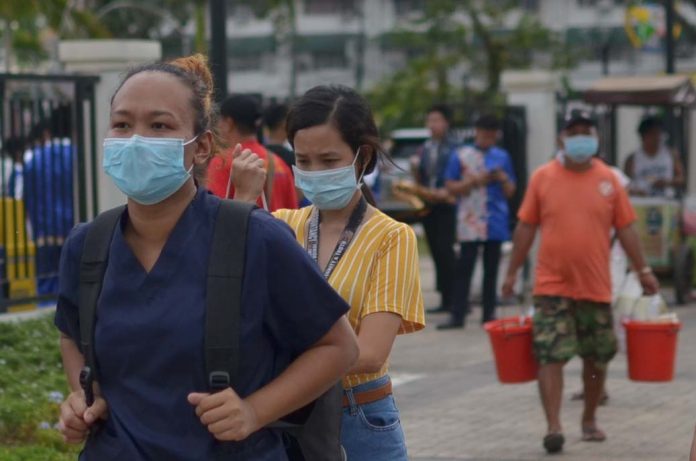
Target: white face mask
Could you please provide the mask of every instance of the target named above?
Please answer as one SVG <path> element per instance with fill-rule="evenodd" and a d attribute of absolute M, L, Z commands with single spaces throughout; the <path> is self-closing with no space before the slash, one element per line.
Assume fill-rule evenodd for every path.
<path fill-rule="evenodd" d="M 575 162 L 579 163 L 583 163 L 589 160 L 597 153 L 598 147 L 598 137 L 591 135 L 576 135 L 574 136 L 569 136 L 564 139 L 564 152 L 566 156 Z"/>
<path fill-rule="evenodd" d="M 293 166 L 293 170 L 295 175 L 295 184 L 316 207 L 321 210 L 335 210 L 344 208 L 349 204 L 355 193 L 360 187 L 364 171 L 361 173 L 360 178 L 356 180 L 355 171 L 355 165 L 360 152 L 359 148 L 352 164 L 348 166 L 329 170 L 315 171 L 306 171 Z"/>
<path fill-rule="evenodd" d="M 129 138 L 106 138 L 103 143 L 104 149 L 103 167 L 106 174 L 111 177 L 118 188 L 128 197 L 143 205 L 151 205 L 161 202 L 179 190 L 191 176 L 193 165 L 187 170 L 184 166 L 184 147 L 196 140 L 198 135 L 188 141 L 177 138 L 152 138 L 135 135 Z"/>

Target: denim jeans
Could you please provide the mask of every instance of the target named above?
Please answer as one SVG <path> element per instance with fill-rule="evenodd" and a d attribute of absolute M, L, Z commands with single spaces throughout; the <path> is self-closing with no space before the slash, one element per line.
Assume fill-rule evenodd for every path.
<path fill-rule="evenodd" d="M 408 461 L 407 452 L 403 431 L 400 423 L 399 412 L 392 395 L 371 403 L 363 405 L 356 405 L 353 395 L 362 392 L 383 386 L 389 382 L 389 375 L 357 386 L 344 392 L 351 404 L 350 408 L 344 408 L 343 413 L 341 437 L 343 446 L 346 452 L 348 461 Z"/>

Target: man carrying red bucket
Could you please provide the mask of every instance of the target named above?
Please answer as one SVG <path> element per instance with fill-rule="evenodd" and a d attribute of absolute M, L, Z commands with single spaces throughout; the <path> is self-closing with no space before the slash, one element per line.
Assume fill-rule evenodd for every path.
<path fill-rule="evenodd" d="M 593 159 L 598 149 L 598 136 L 593 119 L 586 112 L 574 112 L 567 120 L 561 135 L 563 146 L 562 155 L 537 170 L 532 177 L 518 216 L 520 221 L 513 237 L 513 250 L 503 290 L 503 296 L 512 296 L 518 273 L 540 228 L 541 241 L 536 268 L 534 293 L 535 311 L 533 322 L 534 352 L 540 366 L 538 378 L 541 397 L 549 429 L 542 443 L 549 453 L 561 452 L 564 441 L 560 419 L 563 384 L 563 367 L 576 353 L 582 357 L 585 406 L 581 423 L 583 441 L 604 441 L 606 436 L 596 423 L 595 413 L 603 391 L 607 366 L 617 351 L 617 341 L 613 331 L 610 303 L 612 298 L 609 267 L 610 247 L 610 230 L 615 229 L 617 237 L 640 277 L 645 294 L 655 294 L 660 286 L 641 253 L 638 237 L 632 226 L 636 216 L 626 193 L 613 172 L 599 160 Z"/>

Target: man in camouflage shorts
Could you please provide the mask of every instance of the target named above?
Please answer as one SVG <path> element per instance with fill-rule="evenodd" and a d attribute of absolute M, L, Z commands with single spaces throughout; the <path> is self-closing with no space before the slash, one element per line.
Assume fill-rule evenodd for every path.
<path fill-rule="evenodd" d="M 617 340 L 613 329 L 612 312 L 608 304 L 588 301 L 576 301 L 560 297 L 538 296 L 534 298 L 535 314 L 533 321 L 534 352 L 538 362 L 542 364 L 565 363 L 576 355 L 588 360 L 592 360 L 597 367 L 605 368 L 617 352 Z"/>
<path fill-rule="evenodd" d="M 562 154 L 537 170 L 531 179 L 518 215 L 520 221 L 513 237 L 514 246 L 502 294 L 508 296 L 512 294 L 518 272 L 531 248 L 538 230 L 542 233 L 535 275 L 535 313 L 533 321 L 534 349 L 539 365 L 539 388 L 548 426 L 543 445 L 550 454 L 561 451 L 564 443 L 560 415 L 563 387 L 563 367 L 575 354 L 583 358 L 584 410 L 581 423 L 583 441 L 604 441 L 606 436 L 596 423 L 595 413 L 603 392 L 608 363 L 616 354 L 617 342 L 613 332 L 610 304 L 612 296 L 609 262 L 612 229 L 639 275 L 645 294 L 655 294 L 660 286 L 643 258 L 637 235 L 632 226 L 636 218 L 626 193 L 613 171 L 600 160 L 592 158 L 598 148 L 597 130 L 588 114 L 580 112 L 570 116 L 561 135 L 563 146 Z"/>

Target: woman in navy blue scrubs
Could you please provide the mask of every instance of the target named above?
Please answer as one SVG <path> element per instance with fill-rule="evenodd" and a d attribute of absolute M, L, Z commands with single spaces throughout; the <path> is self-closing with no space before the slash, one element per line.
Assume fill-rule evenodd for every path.
<path fill-rule="evenodd" d="M 212 80 L 203 56 L 194 56 L 169 63 L 145 66 L 129 73 L 112 99 L 110 128 L 105 144 L 104 169 L 128 198 L 128 205 L 114 234 L 98 310 L 94 339 L 100 380 L 94 404 L 88 408 L 77 377 L 85 362 L 79 349 L 80 335 L 77 303 L 80 259 L 88 224 L 76 227 L 66 241 L 61 260 L 59 298 L 55 322 L 61 333 L 61 353 L 72 392 L 61 406 L 60 428 L 67 442 L 80 443 L 87 439 L 81 460 L 194 460 L 217 459 L 222 446 L 227 460 L 286 460 L 280 434 L 264 427 L 316 398 L 342 377 L 357 357 L 356 339 L 344 315 L 349 308 L 324 280 L 316 266 L 297 243 L 288 227 L 263 211 L 253 211 L 249 222 L 246 268 L 242 292 L 240 374 L 238 387 L 208 395 L 204 363 L 204 332 L 206 281 L 209 253 L 219 200 L 198 186 L 190 172 L 203 171 L 216 145 L 212 133 L 215 121 L 212 100 Z M 276 365 L 288 356 L 297 358 L 278 376 Z M 99 422 L 99 429 L 90 431 Z"/>

